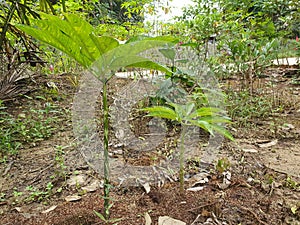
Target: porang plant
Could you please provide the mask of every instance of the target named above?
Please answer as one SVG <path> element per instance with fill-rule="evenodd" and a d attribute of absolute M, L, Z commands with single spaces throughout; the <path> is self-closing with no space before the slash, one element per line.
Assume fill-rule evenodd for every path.
<path fill-rule="evenodd" d="M 232 141 L 233 139 L 232 135 L 220 124 L 230 122 L 229 118 L 221 114 L 223 114 L 221 110 L 217 108 L 209 107 L 199 107 L 191 100 L 187 100 L 187 104 L 181 104 L 168 102 L 167 105 L 169 106 L 154 106 L 141 109 L 143 111 L 148 111 L 148 116 L 158 117 L 171 120 L 180 123 L 181 127 L 181 131 L 179 153 L 179 164 L 180 166 L 179 171 L 180 191 L 183 192 L 184 190 L 184 164 L 185 140 L 188 126 L 195 126 L 199 127 L 208 132 L 212 135 L 217 132 L 223 135 Z"/>
<path fill-rule="evenodd" d="M 208 101 L 202 88 L 199 87 L 194 90 L 191 95 L 186 95 L 187 92 L 181 88 L 176 88 L 177 95 L 172 97 L 167 97 L 173 89 L 169 85 L 170 92 L 164 91 L 165 95 L 163 105 L 152 106 L 141 109 L 141 111 L 147 111 L 149 116 L 162 118 L 177 122 L 181 125 L 181 131 L 179 153 L 179 163 L 180 167 L 179 169 L 180 191 L 184 192 L 184 164 L 185 140 L 188 126 L 196 126 L 208 132 L 212 135 L 216 132 L 233 141 L 233 137 L 228 130 L 225 129 L 222 124 L 231 122 L 229 118 L 225 116 L 221 109 L 207 106 Z M 171 72 L 167 73 L 166 78 L 169 78 L 165 81 L 185 83 L 184 88 L 197 87 L 197 81 L 191 76 L 182 72 L 175 66 L 176 62 L 184 62 L 187 60 L 176 60 L 176 53 L 174 47 L 161 48 L 160 51 L 165 57 L 171 61 Z M 162 98 L 162 95 L 158 96 Z"/>
<path fill-rule="evenodd" d="M 109 220 L 109 210 L 111 206 L 110 201 L 110 172 L 108 150 L 108 146 L 109 136 L 108 132 L 109 122 L 109 108 L 107 100 L 107 86 L 108 82 L 113 76 L 115 71 L 123 67 L 136 67 L 163 71 L 164 72 L 169 72 L 169 69 L 144 57 L 140 56 L 141 52 L 154 48 L 161 47 L 171 43 L 175 43 L 178 41 L 171 37 L 157 37 L 153 38 L 147 37 L 138 37 L 128 40 L 125 44 L 121 44 L 114 38 L 106 36 L 99 36 L 95 35 L 93 26 L 84 20 L 77 16 L 72 14 L 65 14 L 63 19 L 56 16 L 45 14 L 41 14 L 41 19 L 36 19 L 32 21 L 31 26 L 19 25 L 17 27 L 33 37 L 60 50 L 76 60 L 82 66 L 92 72 L 95 77 L 102 82 L 103 86 L 102 95 L 104 118 L 103 117 L 104 135 L 103 141 L 104 145 L 104 218 Z"/>

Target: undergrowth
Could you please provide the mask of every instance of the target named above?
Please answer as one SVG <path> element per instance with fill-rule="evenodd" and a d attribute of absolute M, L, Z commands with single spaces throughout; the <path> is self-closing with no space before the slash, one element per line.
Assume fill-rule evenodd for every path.
<path fill-rule="evenodd" d="M 8 155 L 12 155 L 17 154 L 20 149 L 27 145 L 31 146 L 35 146 L 41 141 L 46 139 L 50 137 L 55 133 L 58 128 L 59 123 L 62 112 L 55 103 L 44 102 L 40 107 L 36 106 L 30 106 L 26 109 L 24 109 L 16 115 L 9 113 L 3 102 L 0 102 L 0 162 L 5 162 Z"/>
<path fill-rule="evenodd" d="M 284 106 L 276 104 L 272 98 L 264 95 L 258 95 L 250 94 L 249 91 L 231 91 L 227 93 L 227 108 L 229 115 L 238 125 L 242 126 L 246 126 L 252 121 L 258 119 L 264 119 L 270 117 L 275 113 L 283 111 Z"/>

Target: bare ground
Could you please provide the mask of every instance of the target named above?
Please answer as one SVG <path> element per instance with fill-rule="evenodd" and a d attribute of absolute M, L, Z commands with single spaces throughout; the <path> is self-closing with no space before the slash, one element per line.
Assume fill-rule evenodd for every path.
<path fill-rule="evenodd" d="M 157 224 L 158 216 L 168 216 L 185 222 L 190 225 L 203 224 L 266 224 L 270 225 L 291 224 L 296 225 L 300 224 L 300 125 L 300 105 L 299 86 L 295 84 L 295 77 L 285 77 L 288 68 L 276 68 L 270 72 L 266 79 L 254 80 L 265 91 L 260 94 L 267 97 L 271 95 L 275 96 L 278 103 L 284 106 L 283 110 L 268 118 L 251 118 L 243 125 L 234 125 L 232 131 L 236 139 L 235 143 L 225 141 L 217 158 L 231 163 L 224 169 L 231 173 L 231 183 L 224 186 L 224 178 L 222 168 L 213 165 L 208 168 L 200 169 L 197 164 L 187 168 L 187 174 L 191 175 L 185 183 L 186 189 L 192 186 L 195 181 L 192 175 L 206 172 L 208 180 L 203 189 L 195 192 L 187 191 L 179 193 L 179 182 L 166 182 L 161 188 L 155 184 L 151 186 L 151 190 L 147 195 L 143 187 L 120 187 L 116 184 L 112 189 L 111 196 L 113 204 L 111 211 L 111 218 L 121 218 L 118 224 L 127 225 L 145 224 L 144 214 L 148 213 L 152 220 L 152 224 Z M 0 165 L 0 193 L 5 193 L 0 202 L 0 216 L 1 224 L 14 224 L 69 225 L 106 224 L 95 215 L 94 210 L 101 212 L 103 202 L 101 185 L 96 185 L 97 189 L 90 192 L 82 189 L 100 180 L 101 176 L 91 170 L 76 148 L 76 141 L 73 135 L 72 126 L 69 116 L 65 116 L 55 134 L 50 138 L 39 143 L 35 146 L 28 146 L 20 151 L 18 155 L 9 157 L 7 161 Z M 62 100 L 51 99 L 65 109 L 70 109 L 72 104 L 72 97 L 76 90 L 64 74 L 50 79 L 58 85 L 61 94 L 65 96 Z M 9 104 L 8 110 L 13 113 L 17 111 L 18 107 L 25 107 L 29 99 L 19 98 Z M 31 186 L 38 190 L 45 190 L 50 181 L 53 185 L 48 194 L 36 196 L 32 199 L 33 193 L 26 187 Z M 76 201 L 65 201 L 66 197 L 75 195 L 82 198 Z M 239 80 L 230 81 L 230 88 L 237 88 Z M 62 155 L 58 155 L 57 146 L 64 146 Z M 117 81 L 119 86 L 125 81 Z M 273 86 L 268 85 L 271 80 Z M 147 160 L 142 157 L 138 160 Z"/>

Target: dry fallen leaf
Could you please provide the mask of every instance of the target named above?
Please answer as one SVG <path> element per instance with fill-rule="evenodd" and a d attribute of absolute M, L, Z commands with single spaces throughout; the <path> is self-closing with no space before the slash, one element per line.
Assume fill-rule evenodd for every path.
<path fill-rule="evenodd" d="M 146 220 L 145 225 L 151 225 L 152 221 L 150 215 L 146 212 L 144 216 L 145 218 L 145 222 Z"/>
<path fill-rule="evenodd" d="M 159 225 L 186 225 L 186 223 L 182 221 L 174 219 L 170 217 L 166 216 L 161 216 L 163 217 L 159 217 L 158 224 Z"/>
<path fill-rule="evenodd" d="M 87 186 L 83 187 L 82 186 L 82 190 L 86 191 L 87 192 L 93 192 L 97 190 L 99 187 L 100 189 L 100 182 L 96 180 L 94 182 Z"/>
<path fill-rule="evenodd" d="M 73 175 L 67 180 L 67 184 L 70 186 L 77 185 L 82 185 L 86 182 L 86 178 L 87 179 L 85 175 L 81 174 L 77 175 Z"/>
<path fill-rule="evenodd" d="M 21 207 L 15 207 L 15 209 L 17 212 L 21 212 L 22 211 Z"/>
<path fill-rule="evenodd" d="M 147 181 L 147 183 L 144 183 L 143 186 L 147 194 L 149 193 L 151 188 L 150 189 L 150 185 Z"/>
<path fill-rule="evenodd" d="M 193 187 L 203 185 L 206 183 L 208 183 L 210 175 L 207 173 L 201 173 L 197 174 L 190 178 L 188 181 L 194 183 L 190 186 Z"/>
<path fill-rule="evenodd" d="M 57 207 L 57 205 L 53 205 L 55 206 L 52 206 L 46 210 L 45 210 L 40 213 L 44 214 L 52 211 Z"/>
<path fill-rule="evenodd" d="M 67 202 L 71 202 L 80 200 L 82 198 L 80 196 L 76 195 L 73 195 L 65 197 L 65 199 Z"/>
<path fill-rule="evenodd" d="M 257 153 L 258 151 L 257 150 L 253 148 L 248 148 L 250 149 L 242 149 L 243 152 L 248 153 Z"/>
<path fill-rule="evenodd" d="M 200 186 L 196 187 L 192 187 L 187 189 L 187 191 L 192 191 L 194 192 L 202 190 L 205 188 L 203 186 Z"/>
<path fill-rule="evenodd" d="M 295 126 L 291 124 L 285 123 L 286 124 L 282 124 L 284 125 L 280 127 L 281 129 L 286 130 L 290 130 L 295 129 Z"/>
<path fill-rule="evenodd" d="M 257 145 L 261 148 L 268 148 L 273 146 L 277 144 L 278 142 L 278 140 L 277 139 L 273 140 L 273 141 L 261 144 Z"/>

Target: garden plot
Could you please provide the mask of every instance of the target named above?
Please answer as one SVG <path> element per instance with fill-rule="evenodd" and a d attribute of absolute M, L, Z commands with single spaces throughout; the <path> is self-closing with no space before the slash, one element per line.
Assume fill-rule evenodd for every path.
<path fill-rule="evenodd" d="M 145 224 L 145 215 L 147 211 L 154 225 L 164 215 L 191 224 L 197 219 L 201 223 L 208 221 L 222 222 L 226 224 L 246 223 L 279 224 L 290 224 L 299 222 L 297 215 L 292 213 L 291 209 L 297 207 L 299 196 L 299 171 L 299 119 L 299 103 L 298 86 L 290 84 L 291 78 L 284 79 L 283 91 L 294 95 L 280 95 L 282 97 L 295 100 L 293 106 L 288 107 L 280 114 L 276 114 L 276 120 L 259 118 L 254 121 L 249 120 L 250 126 L 239 126 L 232 131 L 236 138 L 236 143 L 224 142 L 216 158 L 220 159 L 218 167 L 210 167 L 213 172 L 198 180 L 200 174 L 195 161 L 190 161 L 188 176 L 186 182 L 186 189 L 191 188 L 196 183 L 203 183 L 202 189 L 198 187 L 198 191 L 187 191 L 184 196 L 180 196 L 178 183 L 167 181 L 159 188 L 155 185 L 151 185 L 149 194 L 145 193 L 144 188 L 133 187 L 126 189 L 115 187 L 112 191 L 114 202 L 112 209 L 112 217 L 123 217 L 121 224 Z M 93 213 L 93 210 L 99 210 L 103 200 L 98 196 L 102 193 L 101 182 L 95 187 L 96 180 L 101 181 L 101 177 L 90 170 L 87 164 L 73 144 L 72 129 L 67 119 L 56 135 L 34 147 L 28 146 L 20 152 L 18 158 L 10 159 L 7 164 L 1 164 L 1 192 L 5 194 L 1 199 L 1 219 L 4 223 L 23 224 L 81 224 L 102 223 Z M 158 160 L 159 155 L 153 153 L 139 155 L 126 152 L 126 161 L 135 165 L 148 165 Z M 70 82 L 66 77 L 62 76 L 52 81 L 59 85 L 61 91 L 70 96 L 59 103 L 66 108 L 70 107 L 73 94 L 69 86 Z M 111 81 L 111 88 L 110 96 L 113 96 L 126 86 L 132 79 L 116 78 Z M 221 171 L 231 170 L 231 182 L 229 186 L 222 186 L 223 178 Z M 133 125 L 133 129 L 141 128 L 134 133 L 138 136 L 147 131 L 141 129 L 146 120 L 139 120 Z M 54 185 L 50 192 L 45 191 L 49 181 Z M 166 141 L 163 145 L 167 148 L 172 148 L 172 144 Z M 22 105 L 26 105 L 26 99 L 20 99 Z M 133 119 L 138 119 L 138 115 L 132 114 Z M 31 186 L 35 189 L 30 191 L 27 186 Z M 15 106 L 11 104 L 9 109 L 13 110 Z M 117 155 L 122 162 L 122 154 Z M 38 106 L 41 100 L 36 100 Z M 262 209 L 257 213 L 257 208 Z"/>

